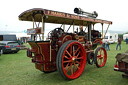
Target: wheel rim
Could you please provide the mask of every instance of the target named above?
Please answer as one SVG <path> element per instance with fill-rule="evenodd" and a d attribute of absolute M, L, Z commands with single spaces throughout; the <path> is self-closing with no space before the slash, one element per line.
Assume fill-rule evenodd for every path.
<path fill-rule="evenodd" d="M 99 67 L 103 67 L 105 65 L 107 58 L 107 54 L 105 49 L 104 48 L 100 48 L 97 53 L 97 64 Z"/>
<path fill-rule="evenodd" d="M 86 62 L 86 56 L 85 51 L 82 45 L 78 42 L 73 42 L 69 44 L 66 48 L 63 54 L 62 63 L 62 68 L 64 73 L 66 77 L 70 79 L 74 79 L 80 76 L 84 69 Z"/>

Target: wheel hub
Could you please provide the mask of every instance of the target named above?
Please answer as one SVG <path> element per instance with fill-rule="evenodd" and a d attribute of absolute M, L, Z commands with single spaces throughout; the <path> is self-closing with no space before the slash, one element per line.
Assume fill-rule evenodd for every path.
<path fill-rule="evenodd" d="M 77 59 L 74 57 L 72 59 L 72 63 L 75 63 Z"/>
<path fill-rule="evenodd" d="M 103 59 L 103 56 L 101 55 L 100 54 L 99 59 Z"/>

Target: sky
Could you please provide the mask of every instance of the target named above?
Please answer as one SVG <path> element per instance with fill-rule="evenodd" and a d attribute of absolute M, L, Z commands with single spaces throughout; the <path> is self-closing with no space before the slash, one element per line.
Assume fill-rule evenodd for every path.
<path fill-rule="evenodd" d="M 1 1 L 0 10 L 0 31 L 21 31 L 26 30 L 30 28 L 32 28 L 32 22 L 20 21 L 19 22 L 18 16 L 23 12 L 29 9 L 36 8 L 42 8 L 57 11 L 68 13 L 74 14 L 73 13 L 73 11 L 75 7 L 82 8 L 84 11 L 89 12 L 97 11 L 98 12 L 98 16 L 97 19 L 101 19 L 111 21 L 114 23 L 109 27 L 109 30 L 118 31 L 124 31 L 128 32 L 128 9 L 127 11 L 128 5 L 127 6 L 128 0 L 3 0 Z M 53 28 L 48 25 L 49 26 L 45 25 L 49 28 Z M 106 27 L 105 28 L 106 30 Z"/>

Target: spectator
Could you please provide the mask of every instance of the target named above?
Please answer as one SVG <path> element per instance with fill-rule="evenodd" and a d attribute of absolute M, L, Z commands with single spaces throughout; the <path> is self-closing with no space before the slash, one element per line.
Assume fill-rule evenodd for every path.
<path fill-rule="evenodd" d="M 106 40 L 106 50 L 109 51 L 107 50 L 111 51 L 110 50 L 109 46 L 110 44 L 108 40 Z"/>
<path fill-rule="evenodd" d="M 128 44 L 128 38 L 126 38 L 126 44 Z"/>
<path fill-rule="evenodd" d="M 104 41 L 102 47 L 105 48 L 105 44 Z"/>
<path fill-rule="evenodd" d="M 121 38 L 118 38 L 118 43 L 117 44 L 116 49 L 117 51 L 119 45 L 120 49 L 118 50 L 121 50 Z"/>

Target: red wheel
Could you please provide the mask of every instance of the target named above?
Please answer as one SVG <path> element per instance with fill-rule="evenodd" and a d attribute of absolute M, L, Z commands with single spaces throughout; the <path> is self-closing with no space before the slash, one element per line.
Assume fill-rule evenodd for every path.
<path fill-rule="evenodd" d="M 62 76 L 63 77 L 66 79 L 71 79 L 69 80 L 74 79 L 75 79 L 79 77 L 82 73 L 84 69 L 86 62 L 86 56 L 84 48 L 79 42 L 72 40 L 65 42 L 61 47 L 58 52 L 57 57 L 56 66 L 57 64 L 57 69 Z"/>
<path fill-rule="evenodd" d="M 107 60 L 107 54 L 106 50 L 102 47 L 98 47 L 95 52 L 95 58 L 96 66 L 99 67 L 103 67 L 105 64 Z"/>

